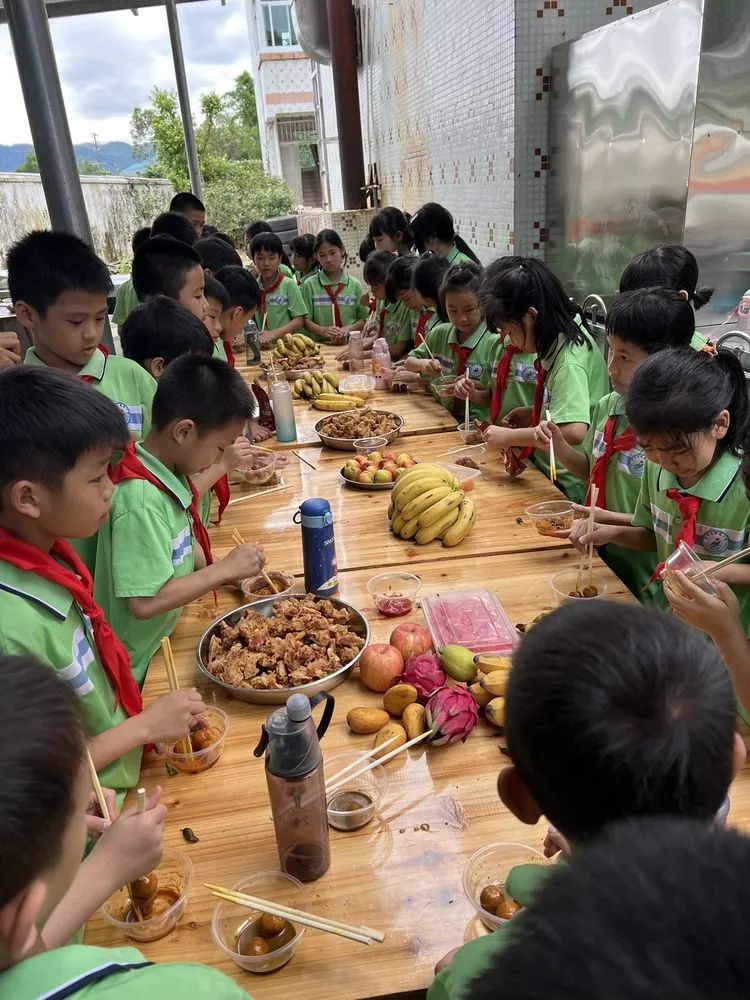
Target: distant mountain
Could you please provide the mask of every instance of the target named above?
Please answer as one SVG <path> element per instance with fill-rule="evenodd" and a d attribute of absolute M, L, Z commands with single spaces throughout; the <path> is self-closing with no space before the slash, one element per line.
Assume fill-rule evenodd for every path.
<path fill-rule="evenodd" d="M 138 160 L 134 159 L 131 144 L 124 142 L 114 141 L 99 144 L 98 148 L 89 143 L 76 144 L 74 148 L 77 159 L 100 163 L 109 172 L 117 174 L 131 175 L 139 173 L 154 160 L 152 152 L 147 157 Z M 14 172 L 22 163 L 27 152 L 32 151 L 33 147 L 29 144 L 15 144 L 13 145 L 0 145 L 0 172 Z"/>

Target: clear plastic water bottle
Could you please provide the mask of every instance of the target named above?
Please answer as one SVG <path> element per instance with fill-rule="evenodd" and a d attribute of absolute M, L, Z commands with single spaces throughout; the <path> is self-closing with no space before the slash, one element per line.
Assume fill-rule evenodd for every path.
<path fill-rule="evenodd" d="M 744 294 L 738 305 L 737 312 L 737 329 L 746 333 L 750 333 L 750 288 Z"/>
<path fill-rule="evenodd" d="M 261 357 L 258 328 L 254 320 L 250 320 L 246 325 L 244 329 L 246 352 L 246 366 L 256 365 L 260 363 Z"/>
<path fill-rule="evenodd" d="M 276 428 L 277 440 L 282 443 L 296 441 L 297 435 L 292 393 L 290 383 L 284 379 L 271 383 L 271 397 Z"/>
<path fill-rule="evenodd" d="M 387 342 L 384 338 L 379 338 L 374 341 L 372 352 L 372 373 L 375 379 L 375 389 L 389 390 L 392 378 L 392 365 L 390 351 Z"/>
<path fill-rule="evenodd" d="M 362 374 L 364 367 L 363 335 L 362 331 L 352 331 L 349 336 L 349 362 L 350 372 L 354 374 Z"/>

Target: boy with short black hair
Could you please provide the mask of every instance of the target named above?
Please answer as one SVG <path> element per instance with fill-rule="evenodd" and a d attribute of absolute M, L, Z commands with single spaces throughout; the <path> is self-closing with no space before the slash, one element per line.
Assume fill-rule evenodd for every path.
<path fill-rule="evenodd" d="M 247 1000 L 246 994 L 221 974 L 203 966 L 181 964 L 151 965 L 138 950 L 128 947 L 109 949 L 71 944 L 48 950 L 47 935 L 51 917 L 66 903 L 70 888 L 84 866 L 79 865 L 86 838 L 90 782 L 85 761 L 86 743 L 76 700 L 68 687 L 34 660 L 2 657 L 3 696 L 0 700 L 0 728 L 3 734 L 3 779 L 0 785 L 0 996 L 9 1000 L 29 1000 L 33 998 L 98 997 L 209 996 L 218 1000 Z M 147 813 L 133 819 L 148 821 Z"/>
<path fill-rule="evenodd" d="M 716 649 L 701 635 L 667 615 L 635 606 L 603 601 L 585 601 L 564 605 L 530 629 L 515 653 L 506 691 L 505 735 L 512 765 L 499 774 L 498 791 L 506 807 L 523 822 L 536 825 L 543 813 L 576 850 L 594 840 L 608 824 L 630 817 L 666 815 L 712 821 L 723 802 L 735 772 L 745 763 L 745 745 L 735 731 L 735 705 L 731 682 Z M 505 944 L 511 921 L 492 934 L 465 944 L 440 971 L 427 996 L 432 1000 L 470 996 L 466 986 Z M 512 897 L 525 906 L 548 871 L 521 865 L 518 889 L 510 886 L 513 869 L 505 882 Z"/>
<path fill-rule="evenodd" d="M 190 192 L 180 192 L 173 197 L 170 203 L 169 212 L 176 212 L 188 218 L 195 232 L 196 239 L 201 237 L 206 220 L 206 211 L 204 203 Z"/>
<path fill-rule="evenodd" d="M 256 321 L 261 332 L 260 338 L 261 343 L 268 344 L 289 333 L 293 333 L 302 328 L 307 311 L 299 288 L 294 279 L 285 274 L 280 270 L 282 247 L 281 239 L 274 233 L 261 232 L 254 236 L 250 245 L 251 258 L 260 276 L 261 302 Z"/>
<path fill-rule="evenodd" d="M 167 365 L 176 358 L 184 354 L 202 354 L 209 357 L 213 350 L 213 344 L 205 326 L 196 316 L 175 301 L 164 296 L 158 296 L 148 302 L 138 306 L 128 317 L 119 333 L 124 356 L 145 368 L 157 382 Z"/>
<path fill-rule="evenodd" d="M 206 315 L 204 319 L 204 324 L 213 342 L 213 356 L 227 363 L 228 359 L 222 331 L 222 323 L 221 318 L 224 310 L 229 308 L 229 299 L 222 283 L 207 272 L 206 276 L 204 293 L 207 304 Z"/>
<path fill-rule="evenodd" d="M 198 512 L 199 493 L 190 476 L 219 464 L 223 451 L 228 451 L 254 412 L 254 401 L 241 376 L 223 361 L 188 354 L 173 361 L 161 377 L 154 400 L 152 432 L 138 447 L 129 447 L 111 476 L 116 485 L 109 522 L 100 534 L 96 568 L 96 594 L 130 654 L 135 678 L 142 684 L 149 663 L 162 638 L 172 633 L 183 606 L 224 584 L 258 575 L 263 565 L 262 547 L 251 544 L 241 545 L 217 563 L 212 560 L 209 539 Z"/>
<path fill-rule="evenodd" d="M 221 268 L 215 276 L 225 290 L 228 304 L 223 310 L 220 318 L 221 322 L 223 341 L 232 345 L 232 349 L 237 349 L 244 339 L 244 329 L 257 309 L 261 298 L 260 288 L 255 278 L 243 267 L 230 266 Z"/>
<path fill-rule="evenodd" d="M 139 437 L 148 432 L 151 402 L 155 391 L 155 383 L 143 369 L 126 359 L 109 354 L 101 342 L 107 311 L 107 297 L 113 286 L 108 269 L 87 244 L 70 234 L 52 231 L 34 231 L 19 241 L 8 252 L 8 282 L 17 317 L 33 338 L 34 346 L 27 351 L 24 364 L 48 367 L 73 374 L 87 382 L 114 402 L 125 417 L 130 435 Z"/>
<path fill-rule="evenodd" d="M 195 248 L 201 256 L 204 268 L 209 274 L 214 274 L 224 266 L 241 266 L 242 262 L 240 256 L 234 248 L 218 237 L 214 236 L 200 239 L 195 243 Z"/>
<path fill-rule="evenodd" d="M 112 402 L 72 376 L 41 367 L 25 366 L 0 374 L 0 648 L 7 654 L 39 656 L 71 685 L 79 699 L 93 757 L 104 784 L 121 792 L 137 783 L 143 744 L 180 739 L 204 704 L 195 690 L 166 695 L 142 712 L 141 695 L 131 673 L 127 654 L 94 599 L 92 578 L 64 538 L 85 538 L 97 532 L 107 519 L 113 488 L 107 472 L 113 450 L 125 447 L 129 437 L 121 414 Z"/>
<path fill-rule="evenodd" d="M 112 322 L 120 328 L 129 314 L 139 303 L 132 284 L 132 278 L 128 277 L 118 290 L 112 315 Z M 144 227 L 137 230 L 133 235 L 131 242 L 132 253 L 135 254 L 138 248 L 150 238 L 151 232 L 150 227 Z"/>
<path fill-rule="evenodd" d="M 139 248 L 133 259 L 132 280 L 140 302 L 144 302 L 158 295 L 164 295 L 178 302 L 203 321 L 205 316 L 206 302 L 204 293 L 205 285 L 205 276 L 200 256 L 194 248 L 170 236 L 160 236 L 152 238 Z"/>
<path fill-rule="evenodd" d="M 195 231 L 189 220 L 182 214 L 171 211 L 163 213 L 156 217 L 152 225 L 150 233 L 150 237 L 163 236 L 170 236 L 190 246 L 196 244 L 196 236 Z"/>

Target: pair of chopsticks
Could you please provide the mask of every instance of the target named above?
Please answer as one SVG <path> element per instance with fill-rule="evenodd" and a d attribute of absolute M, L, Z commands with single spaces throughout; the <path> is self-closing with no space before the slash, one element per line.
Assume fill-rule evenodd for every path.
<path fill-rule="evenodd" d="M 478 443 L 480 444 L 464 445 L 460 447 L 452 449 L 444 453 L 442 453 L 436 456 L 437 458 L 449 456 L 457 453 L 472 449 L 485 447 L 485 443 Z"/>
<path fill-rule="evenodd" d="M 704 577 L 712 577 L 721 569 L 738 561 L 746 556 L 750 555 L 750 547 L 746 547 L 740 551 L 710 566 L 703 571 Z"/>
<path fill-rule="evenodd" d="M 392 744 L 399 737 L 395 736 L 369 751 L 330 778 L 326 784 L 326 793 L 329 794 L 365 774 L 379 765 L 386 763 L 398 754 L 419 743 L 431 735 L 431 730 L 418 736 L 385 755 L 374 760 L 372 759 L 375 754 L 380 754 L 384 749 Z M 365 766 L 358 770 L 359 766 L 364 764 Z"/>
<path fill-rule="evenodd" d="M 305 927 L 329 933 L 368 945 L 374 942 L 382 943 L 385 939 L 385 933 L 366 927 L 347 924 L 289 907 L 233 890 L 229 890 L 220 886 L 206 883 L 205 885 L 215 897 L 255 911 L 259 911 L 291 921 Z"/>
<path fill-rule="evenodd" d="M 555 457 L 554 446 L 554 442 L 552 438 L 550 438 L 549 452 L 550 454 L 550 479 L 553 484 L 556 481 L 557 477 Z M 546 419 L 548 423 L 552 422 L 549 408 L 546 411 Z"/>
<path fill-rule="evenodd" d="M 261 569 L 261 574 L 271 589 L 274 594 L 278 594 L 279 590 L 265 570 Z M 244 537 L 236 528 L 232 530 L 232 538 L 236 545 L 240 546 L 245 544 Z"/>
<path fill-rule="evenodd" d="M 593 568 L 594 546 L 592 540 L 587 547 L 586 552 L 581 556 L 576 583 L 575 590 L 580 592 L 581 586 L 581 579 L 584 572 L 586 561 L 588 561 L 588 585 L 593 586 Z M 595 523 L 595 511 L 598 498 L 599 490 L 596 485 L 592 485 L 591 489 L 588 531 L 589 535 L 593 532 Z"/>
<path fill-rule="evenodd" d="M 282 484 L 263 491 L 252 493 L 239 497 L 230 500 L 227 506 L 229 506 L 242 503 L 259 498 L 278 491 L 289 489 L 291 484 Z"/>
<path fill-rule="evenodd" d="M 161 640 L 161 648 L 162 654 L 165 664 L 168 682 L 171 691 L 176 691 L 180 689 L 170 640 L 167 636 Z M 180 741 L 182 746 L 182 753 L 187 755 L 193 752 L 189 737 L 185 737 Z"/>
<path fill-rule="evenodd" d="M 111 818 L 106 801 L 90 751 L 87 749 L 86 754 L 91 783 L 97 799 L 102 816 L 107 823 L 111 823 Z M 145 810 L 145 803 L 146 795 L 145 788 L 137 788 L 137 812 L 142 814 Z M 128 883 L 127 890 L 132 908 L 138 920 L 142 920 L 143 918 L 133 897 Z"/>
<path fill-rule="evenodd" d="M 317 472 L 317 466 L 303 457 L 298 451 L 294 450 L 293 449 L 292 454 L 296 457 L 302 462 Z"/>

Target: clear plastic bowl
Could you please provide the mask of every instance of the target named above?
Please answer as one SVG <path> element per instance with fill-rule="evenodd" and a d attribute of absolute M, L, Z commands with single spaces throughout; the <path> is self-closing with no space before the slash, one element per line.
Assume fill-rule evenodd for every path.
<path fill-rule="evenodd" d="M 355 395 L 364 399 L 368 399 L 373 395 L 375 387 L 375 380 L 371 375 L 357 374 L 351 374 L 341 381 L 339 385 L 339 392 L 346 395 Z"/>
<path fill-rule="evenodd" d="M 374 576 L 367 582 L 367 588 L 378 611 L 386 617 L 398 617 L 409 613 L 421 593 L 422 583 L 420 577 L 404 572 L 389 572 Z M 387 608 L 387 601 L 393 601 L 397 598 L 402 598 L 411 602 L 409 606 L 396 613 L 396 606 L 390 609 L 390 614 Z M 381 606 L 387 609 L 382 611 Z"/>
<path fill-rule="evenodd" d="M 469 444 L 482 443 L 483 441 L 482 431 L 478 428 L 474 426 L 473 421 L 470 421 L 468 430 L 466 429 L 464 421 L 457 425 L 457 429 L 463 443 L 469 445 Z"/>
<path fill-rule="evenodd" d="M 278 589 L 278 594 L 259 593 L 259 591 L 269 591 L 268 583 L 262 575 L 254 578 L 248 578 L 240 582 L 240 588 L 243 594 L 249 601 L 266 599 L 271 596 L 284 597 L 288 596 L 293 592 L 295 585 L 295 579 L 293 574 L 281 571 L 268 571 L 268 575 Z"/>
<path fill-rule="evenodd" d="M 445 462 L 435 463 L 449 472 L 465 487 L 465 484 L 482 476 L 482 472 L 480 468 L 474 468 L 470 466 L 460 465 L 455 462 L 451 463 Z M 486 453 L 485 449 L 477 449 L 467 453 L 467 457 L 477 459 Z"/>
<path fill-rule="evenodd" d="M 218 760 L 222 754 L 229 725 L 227 714 L 221 709 L 215 706 L 208 706 L 201 714 L 200 718 L 209 726 L 220 728 L 222 732 L 221 738 L 204 749 L 187 753 L 181 751 L 182 740 L 169 745 L 163 744 L 157 744 L 157 751 L 166 760 L 167 764 L 182 774 L 196 774 L 210 769 Z"/>
<path fill-rule="evenodd" d="M 158 940 L 170 933 L 178 924 L 186 907 L 192 876 L 192 863 L 188 856 L 180 852 L 165 850 L 161 864 L 154 870 L 159 882 L 157 893 L 165 890 L 177 894 L 177 898 L 164 912 L 143 921 L 129 919 L 132 912 L 132 906 L 126 885 L 120 888 L 102 905 L 99 912 L 107 923 L 121 931 L 127 937 L 140 942 L 150 942 Z"/>
<path fill-rule="evenodd" d="M 574 511 L 573 504 L 566 500 L 555 500 L 536 504 L 524 511 L 526 518 L 531 521 L 538 533 L 543 536 L 552 536 L 556 530 L 569 530 L 572 526 L 574 518 Z"/>
<path fill-rule="evenodd" d="M 356 439 L 353 443 L 356 453 L 360 455 L 367 455 L 376 452 L 381 452 L 388 447 L 388 440 L 386 437 L 379 436 L 375 437 L 368 437 Z"/>
<path fill-rule="evenodd" d="M 666 560 L 661 575 L 661 580 L 679 595 L 681 591 L 680 583 L 671 575 L 676 571 L 680 571 L 705 592 L 715 597 L 718 592 L 710 578 L 706 576 L 700 560 L 691 548 L 681 541 L 677 547 Z"/>
<path fill-rule="evenodd" d="M 433 390 L 439 399 L 450 399 L 454 398 L 454 389 L 456 381 L 455 377 L 447 375 L 443 375 L 434 379 L 431 384 Z"/>
<path fill-rule="evenodd" d="M 385 767 L 379 764 L 365 774 L 346 780 L 346 774 L 342 778 L 343 783 L 334 791 L 326 794 L 327 802 L 327 814 L 329 825 L 335 829 L 348 832 L 362 828 L 372 820 L 387 788 L 388 778 Z M 326 782 L 350 765 L 361 760 L 361 752 L 348 752 L 324 759 L 324 773 Z M 358 796 L 367 796 L 369 803 L 363 800 L 359 807 L 355 808 Z M 349 774 L 355 775 L 357 769 L 351 766 Z M 348 798 L 353 795 L 354 801 Z"/>
<path fill-rule="evenodd" d="M 257 447 L 252 449 L 252 454 L 249 465 L 236 470 L 244 479 L 246 483 L 256 486 L 267 485 L 273 478 L 275 473 L 276 457 L 273 453 Z"/>
<path fill-rule="evenodd" d="M 273 972 L 288 963 L 294 955 L 305 933 L 305 928 L 290 920 L 295 932 L 294 937 L 281 947 L 261 956 L 242 955 L 238 949 L 238 936 L 265 912 L 260 907 L 256 910 L 230 902 L 220 901 L 214 911 L 211 923 L 212 936 L 217 947 L 243 970 L 257 974 Z M 309 911 L 309 893 L 299 880 L 280 871 L 260 871 L 233 885 L 233 889 L 271 902 L 301 910 Z"/>
<path fill-rule="evenodd" d="M 488 930 L 493 931 L 508 921 L 482 908 L 479 901 L 482 890 L 489 885 L 498 885 L 503 886 L 509 872 L 514 866 L 530 863 L 544 865 L 552 864 L 540 852 L 526 845 L 515 843 L 497 843 L 482 848 L 472 855 L 464 867 L 462 880 L 465 895 L 476 911 L 483 924 Z"/>
<path fill-rule="evenodd" d="M 592 595 L 579 597 L 574 595 L 578 581 L 578 569 L 572 569 L 559 572 L 551 578 L 550 584 L 557 597 L 559 603 L 581 600 L 589 600 L 606 597 L 608 584 L 603 572 L 599 567 L 595 567 L 591 576 L 593 586 L 597 588 L 597 593 Z M 580 578 L 580 590 L 582 591 L 589 586 L 589 573 L 585 569 Z"/>

